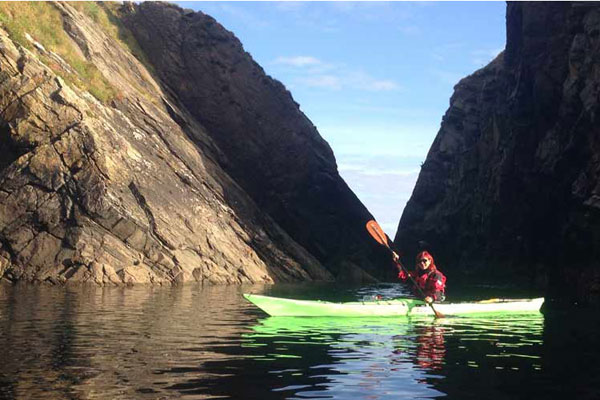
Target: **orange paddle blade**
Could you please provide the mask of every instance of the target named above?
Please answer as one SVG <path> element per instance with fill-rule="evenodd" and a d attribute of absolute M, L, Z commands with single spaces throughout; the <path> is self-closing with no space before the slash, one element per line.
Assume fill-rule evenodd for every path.
<path fill-rule="evenodd" d="M 369 233 L 378 243 L 387 247 L 389 247 L 386 234 L 375 220 L 371 220 L 366 223 L 366 228 Z"/>

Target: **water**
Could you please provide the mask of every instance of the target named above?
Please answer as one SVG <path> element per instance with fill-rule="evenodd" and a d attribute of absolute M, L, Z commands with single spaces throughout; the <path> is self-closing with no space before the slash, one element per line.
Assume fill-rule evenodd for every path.
<path fill-rule="evenodd" d="M 390 318 L 347 319 L 323 318 L 275 318 L 266 316 L 242 298 L 240 293 L 248 291 L 297 297 L 354 300 L 380 294 L 387 296 L 402 294 L 404 289 L 398 285 L 383 285 L 364 288 L 305 286 L 206 287 L 188 285 L 179 287 L 100 288 L 96 287 L 62 288 L 28 286 L 0 287 L 0 399 L 198 399 L 221 398 L 244 399 L 432 399 L 443 397 L 453 399 L 552 399 L 557 398 L 600 399 L 600 327 L 598 316 L 589 316 L 588 312 L 521 316 L 490 319 L 456 318 L 413 320 Z"/>

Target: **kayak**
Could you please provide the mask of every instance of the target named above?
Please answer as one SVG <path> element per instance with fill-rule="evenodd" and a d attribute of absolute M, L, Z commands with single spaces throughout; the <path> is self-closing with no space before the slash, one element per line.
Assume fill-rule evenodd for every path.
<path fill-rule="evenodd" d="M 401 298 L 386 300 L 360 301 L 339 303 L 317 300 L 298 300 L 251 294 L 242 294 L 246 299 L 271 316 L 320 317 L 368 317 L 407 316 L 423 316 L 434 315 L 432 308 L 423 301 L 417 299 Z M 474 302 L 446 303 L 434 303 L 435 310 L 447 316 L 454 315 L 510 314 L 527 313 L 539 313 L 545 298 L 535 298 L 533 299 L 492 299 Z"/>

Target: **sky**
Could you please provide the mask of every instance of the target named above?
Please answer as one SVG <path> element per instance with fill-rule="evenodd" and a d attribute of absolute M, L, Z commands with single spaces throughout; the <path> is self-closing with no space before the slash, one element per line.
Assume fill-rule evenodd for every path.
<path fill-rule="evenodd" d="M 216 2 L 176 2 L 182 7 L 201 11 L 213 17 L 240 40 L 245 49 L 267 74 L 283 83 L 322 136 L 334 150 L 340 174 L 391 237 L 395 234 L 403 210 L 412 193 L 420 168 L 437 133 L 455 84 L 462 78 L 485 66 L 503 50 L 505 45 L 505 2 L 291 2 Z"/>

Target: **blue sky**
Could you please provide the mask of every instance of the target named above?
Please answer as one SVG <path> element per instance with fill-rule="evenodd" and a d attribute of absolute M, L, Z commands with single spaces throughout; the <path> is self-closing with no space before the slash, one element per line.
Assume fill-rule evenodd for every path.
<path fill-rule="evenodd" d="M 492 60 L 505 47 L 505 2 L 178 2 L 179 6 L 201 11 L 211 16 L 238 37 L 244 47 L 269 75 L 283 83 L 290 91 L 302 110 L 314 124 L 333 149 L 341 175 L 376 218 L 390 236 L 394 235 L 403 209 L 412 192 L 420 167 L 437 132 L 456 83 Z"/>

